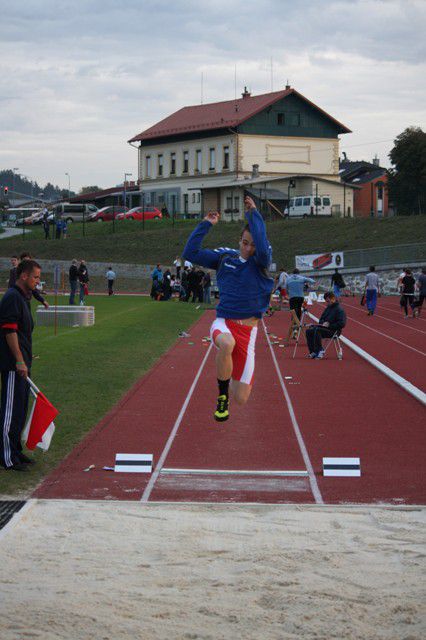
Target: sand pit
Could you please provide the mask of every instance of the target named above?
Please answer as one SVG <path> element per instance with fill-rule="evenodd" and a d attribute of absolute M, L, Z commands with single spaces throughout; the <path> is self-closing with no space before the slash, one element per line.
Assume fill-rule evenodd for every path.
<path fill-rule="evenodd" d="M 27 638 L 112 640 L 134 638 L 150 640 L 305 639 L 419 640 L 426 637 L 424 567 L 425 508 L 216 505 L 165 505 L 115 502 L 35 501 L 0 536 L 0 637 L 4 640 L 19 640 Z"/>

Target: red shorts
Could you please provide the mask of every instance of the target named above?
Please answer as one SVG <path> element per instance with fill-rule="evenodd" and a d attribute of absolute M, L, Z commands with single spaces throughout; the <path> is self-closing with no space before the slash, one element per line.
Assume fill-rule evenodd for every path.
<path fill-rule="evenodd" d="M 232 379 L 238 381 L 251 385 L 253 382 L 255 358 L 255 345 L 257 334 L 257 326 L 253 326 L 244 325 L 230 319 L 216 318 L 211 327 L 210 332 L 211 338 L 214 344 L 219 334 L 228 333 L 232 335 L 236 343 L 232 353 L 233 368 L 232 375 Z"/>

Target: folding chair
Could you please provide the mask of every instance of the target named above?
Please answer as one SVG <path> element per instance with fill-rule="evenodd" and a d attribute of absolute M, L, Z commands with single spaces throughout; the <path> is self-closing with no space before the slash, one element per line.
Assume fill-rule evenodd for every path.
<path fill-rule="evenodd" d="M 343 357 L 343 353 L 342 344 L 340 338 L 340 333 L 341 333 L 338 329 L 333 335 L 328 338 L 323 336 L 323 343 L 324 356 L 331 344 L 333 344 L 336 352 L 337 359 L 342 361 Z"/>

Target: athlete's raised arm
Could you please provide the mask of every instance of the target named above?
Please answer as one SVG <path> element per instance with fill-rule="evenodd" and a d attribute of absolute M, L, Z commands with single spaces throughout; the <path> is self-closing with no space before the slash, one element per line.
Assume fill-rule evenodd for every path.
<path fill-rule="evenodd" d="M 252 198 L 246 196 L 244 203 L 245 205 L 245 214 L 256 249 L 255 256 L 254 256 L 257 263 L 264 268 L 268 268 L 272 260 L 272 249 L 266 234 L 266 229 L 264 221 L 261 215 L 258 211 Z"/>

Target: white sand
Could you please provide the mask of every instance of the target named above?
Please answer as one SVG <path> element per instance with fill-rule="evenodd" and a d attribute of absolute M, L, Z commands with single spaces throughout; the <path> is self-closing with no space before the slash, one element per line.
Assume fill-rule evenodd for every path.
<path fill-rule="evenodd" d="M 37 501 L 0 536 L 0 640 L 21 640 L 27 638 L 113 640 L 126 638 L 150 640 L 285 639 L 296 638 L 326 640 L 331 638 L 373 640 L 377 639 L 410 640 L 426 638 L 424 575 L 424 554 L 425 508 L 202 505 L 143 505 L 133 502 Z"/>

